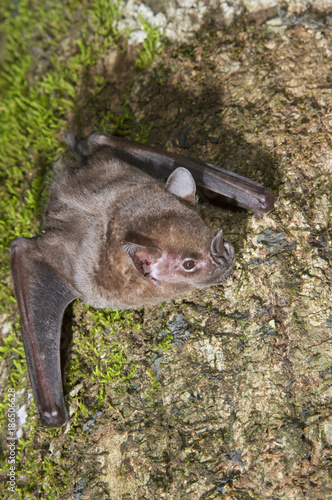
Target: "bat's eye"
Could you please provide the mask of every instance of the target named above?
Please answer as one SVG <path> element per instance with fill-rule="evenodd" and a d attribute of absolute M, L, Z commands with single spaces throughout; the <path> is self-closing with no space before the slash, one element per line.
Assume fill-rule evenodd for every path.
<path fill-rule="evenodd" d="M 183 269 L 186 271 L 190 271 L 194 269 L 196 267 L 197 263 L 192 259 L 185 259 L 182 264 Z"/>

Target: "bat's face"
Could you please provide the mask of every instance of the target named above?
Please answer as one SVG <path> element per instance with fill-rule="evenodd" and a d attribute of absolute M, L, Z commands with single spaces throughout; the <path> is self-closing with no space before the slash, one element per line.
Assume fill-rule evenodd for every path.
<path fill-rule="evenodd" d="M 162 248 L 151 246 L 145 246 L 132 243 L 124 243 L 123 248 L 131 259 L 134 266 L 141 275 L 152 284 L 157 285 L 180 285 L 182 288 L 191 289 L 195 287 L 202 287 L 222 282 L 231 276 L 233 272 L 234 260 L 234 247 L 229 243 L 224 241 L 222 231 L 220 231 L 209 245 L 209 239 L 205 242 L 192 235 L 191 240 L 191 245 L 187 244 L 185 249 L 180 249 L 166 243 Z"/>

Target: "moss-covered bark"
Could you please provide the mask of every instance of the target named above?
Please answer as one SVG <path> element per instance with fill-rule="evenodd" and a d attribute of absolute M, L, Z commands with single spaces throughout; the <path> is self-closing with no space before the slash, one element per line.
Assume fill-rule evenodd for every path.
<path fill-rule="evenodd" d="M 258 220 L 248 213 L 204 201 L 202 193 L 201 211 L 214 229 L 222 227 L 238 253 L 234 277 L 225 284 L 191 294 L 161 306 L 123 314 L 95 312 L 75 303 L 69 324 L 74 331 L 74 342 L 66 371 L 66 390 L 72 417 L 66 428 L 55 431 L 42 430 L 36 413 L 24 432 L 31 444 L 21 451 L 19 487 L 28 489 L 23 498 L 104 499 L 253 499 L 268 498 L 293 500 L 332 498 L 331 460 L 332 440 L 331 182 L 332 176 L 331 127 L 331 33 L 329 28 L 309 28 L 300 24 L 275 29 L 272 24 L 253 28 L 239 23 L 226 31 L 208 22 L 189 45 L 167 46 L 151 68 L 137 73 L 132 56 L 110 49 L 103 54 L 82 81 L 80 95 L 70 117 L 69 127 L 86 133 L 101 127 L 111 133 L 115 117 L 123 115 L 122 127 L 130 122 L 131 138 L 150 130 L 148 143 L 201 158 L 249 176 L 269 186 L 277 195 L 275 211 Z M 98 92 L 90 88 L 98 74 Z M 22 384 L 27 392 L 29 384 L 26 376 Z"/>

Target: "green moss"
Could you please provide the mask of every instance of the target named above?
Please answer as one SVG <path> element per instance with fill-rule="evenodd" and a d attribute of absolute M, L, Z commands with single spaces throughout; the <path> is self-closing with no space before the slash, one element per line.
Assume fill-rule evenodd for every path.
<path fill-rule="evenodd" d="M 161 350 L 165 353 L 167 352 L 174 347 L 174 341 L 173 336 L 171 333 L 163 338 L 161 342 L 154 346 L 151 351 L 157 353 L 161 352 L 159 351 Z"/>
<path fill-rule="evenodd" d="M 130 324 L 132 313 L 128 312 L 97 310 L 84 306 L 87 312 L 86 317 L 89 322 L 89 327 L 79 328 L 78 338 L 75 341 L 75 354 L 71 362 L 69 370 L 66 376 L 69 385 L 74 385 L 78 379 L 88 381 L 89 385 L 94 384 L 98 384 L 99 390 L 97 397 L 98 404 L 102 405 L 105 399 L 105 395 L 107 388 L 112 382 L 119 381 L 126 383 L 132 378 L 136 370 L 136 365 L 131 366 L 127 358 L 125 347 L 119 344 L 121 343 L 114 340 L 114 334 L 113 329 L 115 325 L 123 327 Z M 81 334 L 81 330 L 89 330 L 89 335 Z"/>
<path fill-rule="evenodd" d="M 159 28 L 154 26 L 149 23 L 140 15 L 140 21 L 142 25 L 147 36 L 142 45 L 142 49 L 138 49 L 138 56 L 135 64 L 136 68 L 142 70 L 151 65 L 157 55 L 161 52 L 163 47 L 162 38 L 160 34 Z"/>
<path fill-rule="evenodd" d="M 59 140 L 67 128 L 71 114 L 81 102 L 86 80 L 89 77 L 89 97 L 97 95 L 106 82 L 104 77 L 89 74 L 89 68 L 95 64 L 101 54 L 115 47 L 120 34 L 117 29 L 117 21 L 120 16 L 120 1 L 96 0 L 92 2 L 73 0 L 58 3 L 27 0 L 19 0 L 15 3 L 5 0 L 0 5 L 1 33 L 4 49 L 0 56 L 0 237 L 0 311 L 13 315 L 15 301 L 10 284 L 9 255 L 10 241 L 19 236 L 31 237 L 38 232 L 44 203 L 47 197 L 47 182 L 52 164 L 62 151 L 63 145 Z M 85 308 L 92 326 L 89 336 L 80 338 L 77 347 L 78 355 L 72 363 L 67 377 L 69 385 L 80 376 L 100 385 L 97 402 L 101 402 L 107 385 L 120 379 L 125 385 L 137 368 L 128 362 L 124 349 L 119 343 L 110 341 L 109 334 L 114 323 L 129 324 L 131 313 L 101 311 Z M 35 420 L 30 417 L 35 411 L 34 403 L 29 403 L 30 413 L 27 424 L 30 432 L 28 440 L 19 439 L 16 453 L 17 474 L 23 479 L 17 482 L 15 498 L 60 498 L 68 483 L 68 469 L 40 450 L 36 451 L 36 441 L 62 434 L 64 429 L 35 429 Z M 26 379 L 27 371 L 23 345 L 15 333 L 20 331 L 19 323 L 15 323 L 9 335 L 3 338 L 0 353 L 4 364 L 8 369 L 8 386 L 19 389 L 21 381 Z M 119 115 L 105 114 L 100 117 L 100 128 L 108 132 L 130 133 L 135 119 L 129 108 L 128 99 L 124 99 Z M 137 67 L 142 69 L 149 65 L 161 48 L 159 31 L 141 19 L 148 36 L 138 54 Z M 73 420 L 74 426 L 90 413 L 83 399 L 78 401 L 78 411 Z M 136 140 L 146 141 L 152 125 L 136 124 Z M 7 400 L 5 395 L 0 407 L 0 419 L 5 433 Z M 5 477 L 7 468 L 6 453 L 3 453 L 4 464 L 0 472 Z M 75 434 L 69 429 L 68 440 Z"/>
<path fill-rule="evenodd" d="M 148 372 L 148 375 L 150 379 L 150 384 L 151 384 L 147 392 L 150 393 L 152 393 L 160 391 L 161 386 L 159 381 L 157 379 L 154 372 L 150 369 Z"/>

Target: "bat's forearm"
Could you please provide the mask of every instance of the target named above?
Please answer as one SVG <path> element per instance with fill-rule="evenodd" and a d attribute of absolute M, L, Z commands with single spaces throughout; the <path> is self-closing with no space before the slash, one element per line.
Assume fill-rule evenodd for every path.
<path fill-rule="evenodd" d="M 227 201 L 237 206 L 252 210 L 257 217 L 266 214 L 272 210 L 274 205 L 274 195 L 269 189 L 260 184 L 245 177 L 212 164 L 191 158 L 181 156 L 173 153 L 163 152 L 149 146 L 131 141 L 122 138 L 95 133 L 91 135 L 89 140 L 94 141 L 94 138 L 101 145 L 109 146 L 117 157 L 153 176 L 160 179 L 169 176 L 176 168 L 183 167 L 187 168 L 193 176 L 198 186 L 208 189 L 225 197 Z"/>

